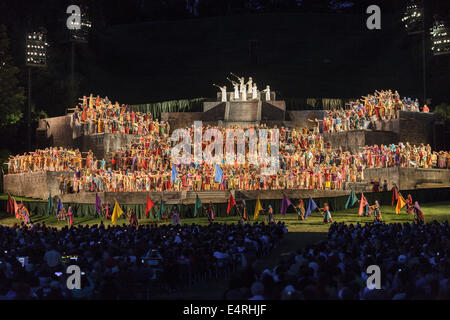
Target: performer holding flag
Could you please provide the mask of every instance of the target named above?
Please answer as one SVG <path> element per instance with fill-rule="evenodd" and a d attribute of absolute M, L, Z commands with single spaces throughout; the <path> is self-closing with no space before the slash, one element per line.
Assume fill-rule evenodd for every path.
<path fill-rule="evenodd" d="M 324 219 L 324 223 L 331 223 L 333 222 L 329 207 L 328 203 L 324 203 L 324 207 L 323 208 L 319 208 L 319 211 L 323 212 Z"/>
<path fill-rule="evenodd" d="M 243 199 L 240 205 L 239 204 L 240 209 L 241 221 L 248 221 L 249 219 L 246 212 L 246 203 L 244 199 Z"/>
<path fill-rule="evenodd" d="M 215 217 L 212 201 L 210 201 L 209 206 L 207 208 L 203 208 L 207 211 L 208 219 L 208 221 L 211 223 L 213 223 L 215 219 Z"/>
<path fill-rule="evenodd" d="M 375 221 L 381 222 L 382 221 L 382 217 L 381 208 L 379 204 L 378 200 L 375 200 L 375 201 L 374 205 L 370 206 L 370 208 L 374 215 Z"/>
<path fill-rule="evenodd" d="M 70 206 L 69 205 L 67 214 L 68 218 L 68 224 L 69 228 L 74 224 L 73 215 L 72 207 Z"/>
<path fill-rule="evenodd" d="M 300 199 L 299 204 L 295 207 L 297 211 L 298 216 L 298 220 L 304 220 L 305 218 L 305 210 L 304 203 L 302 199 Z"/>
<path fill-rule="evenodd" d="M 423 222 L 424 222 L 424 217 L 423 212 L 422 212 L 420 207 L 417 201 L 415 201 L 414 208 L 414 222 L 418 223 Z"/>

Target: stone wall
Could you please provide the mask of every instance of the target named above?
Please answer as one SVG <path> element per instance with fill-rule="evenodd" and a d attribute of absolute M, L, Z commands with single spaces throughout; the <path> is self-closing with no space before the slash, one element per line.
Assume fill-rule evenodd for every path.
<path fill-rule="evenodd" d="M 74 143 L 73 137 L 74 133 L 71 114 L 65 116 L 55 117 L 43 119 L 39 120 L 38 131 L 43 132 L 43 134 L 37 135 L 37 139 L 36 143 L 38 148 L 43 148 L 55 146 L 60 147 L 72 148 Z"/>
<path fill-rule="evenodd" d="M 127 144 L 131 143 L 137 136 L 129 134 L 109 133 L 98 134 L 84 135 L 77 139 L 75 144 L 81 151 L 86 152 L 92 150 L 96 158 L 99 159 L 105 158 L 106 160 L 110 160 L 111 152 L 117 151 Z"/>
<path fill-rule="evenodd" d="M 311 129 L 315 126 L 315 122 L 308 121 L 308 119 L 323 119 L 324 117 L 324 111 L 322 110 L 305 110 L 301 111 L 287 111 L 287 116 L 294 126 L 302 128 L 302 127 L 306 127 Z"/>
<path fill-rule="evenodd" d="M 389 131 L 381 131 L 359 130 L 351 130 L 353 131 L 348 131 L 332 133 L 323 133 L 325 143 L 326 142 L 330 142 L 333 149 L 337 149 L 341 146 L 344 151 L 349 151 L 353 153 L 359 152 L 361 147 L 366 145 L 383 144 L 389 144 L 398 142 L 398 137 L 397 133 Z"/>
<path fill-rule="evenodd" d="M 398 168 L 380 168 L 366 169 L 364 172 L 365 181 L 368 183 L 376 178 L 380 183 L 381 186 L 385 179 L 388 183 L 388 188 L 391 189 L 394 182 L 401 190 L 408 190 L 426 188 L 446 187 L 450 186 L 450 169 L 433 169 L 411 168 L 404 168 L 400 167 Z"/>
<path fill-rule="evenodd" d="M 59 194 L 59 184 L 58 177 L 61 175 L 68 177 L 73 176 L 73 172 L 33 172 L 29 173 L 9 174 L 4 176 L 4 192 L 12 195 L 40 199 L 47 199 L 50 192 L 53 196 Z"/>

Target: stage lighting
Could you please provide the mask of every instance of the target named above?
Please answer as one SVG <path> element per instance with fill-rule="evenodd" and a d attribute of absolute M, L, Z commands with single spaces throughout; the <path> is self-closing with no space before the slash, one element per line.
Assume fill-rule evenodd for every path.
<path fill-rule="evenodd" d="M 431 39 L 432 50 L 434 55 L 441 55 L 450 54 L 450 29 L 448 26 L 448 24 L 442 21 L 435 21 L 430 31 Z"/>
<path fill-rule="evenodd" d="M 423 22 L 424 16 L 423 11 L 423 7 L 420 6 L 413 1 L 410 1 L 410 4 L 407 6 L 403 16 L 402 21 L 403 22 L 406 29 L 409 34 L 419 33 L 423 31 Z"/>
<path fill-rule="evenodd" d="M 26 34 L 26 46 L 25 50 L 26 62 L 26 66 L 33 67 L 46 67 L 47 63 L 47 48 L 48 44 L 46 40 L 46 36 L 44 32 L 40 31 L 41 32 L 34 32 Z"/>

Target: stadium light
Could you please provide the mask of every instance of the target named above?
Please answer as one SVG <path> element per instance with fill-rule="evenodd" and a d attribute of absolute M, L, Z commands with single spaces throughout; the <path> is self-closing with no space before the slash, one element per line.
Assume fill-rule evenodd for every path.
<path fill-rule="evenodd" d="M 402 18 L 402 22 L 404 23 L 405 28 L 409 34 L 417 34 L 423 32 L 424 11 L 422 6 L 416 3 L 412 0 L 410 0 L 409 4 L 406 8 Z"/>
<path fill-rule="evenodd" d="M 434 55 L 443 55 L 450 54 L 450 29 L 446 23 L 442 21 L 435 21 L 432 28 L 430 29 L 431 43 L 432 46 L 431 49 Z"/>
<path fill-rule="evenodd" d="M 47 67 L 47 48 L 48 44 L 46 40 L 46 36 L 44 32 L 40 31 L 38 32 L 34 32 L 26 34 L 26 46 L 25 50 L 26 60 L 26 66 L 31 67 Z"/>

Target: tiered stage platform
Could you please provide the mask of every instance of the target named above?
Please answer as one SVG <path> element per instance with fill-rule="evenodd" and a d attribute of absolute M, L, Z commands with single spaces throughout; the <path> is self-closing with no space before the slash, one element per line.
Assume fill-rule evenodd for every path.
<path fill-rule="evenodd" d="M 450 187 L 450 169 L 394 168 L 383 168 L 379 169 L 365 169 L 365 183 L 347 183 L 344 190 L 278 190 L 256 191 L 232 191 L 235 199 L 256 199 L 259 195 L 260 199 L 281 199 L 283 193 L 293 198 L 324 197 L 336 197 L 349 194 L 350 190 L 363 191 L 371 191 L 370 181 L 377 179 L 381 183 L 386 179 L 390 189 L 393 182 L 402 190 L 409 190 L 429 188 L 441 188 Z M 65 176 L 72 176 L 73 172 L 35 172 L 20 174 L 10 174 L 4 176 L 4 191 L 13 195 L 41 199 L 48 199 L 49 195 L 55 196 L 60 195 L 58 178 L 61 174 Z M 178 192 L 144 192 L 104 193 L 104 198 L 112 201 L 117 200 L 124 203 L 143 203 L 149 193 L 154 200 L 162 198 L 170 203 L 195 203 L 196 193 L 205 202 L 223 203 L 228 201 L 230 191 L 204 191 L 200 192 L 188 191 Z M 62 196 L 64 201 L 86 203 L 95 203 L 95 193 L 68 194 Z"/>

